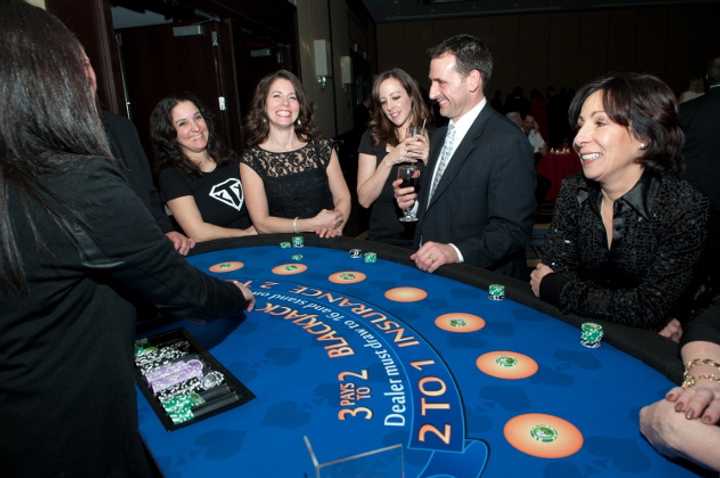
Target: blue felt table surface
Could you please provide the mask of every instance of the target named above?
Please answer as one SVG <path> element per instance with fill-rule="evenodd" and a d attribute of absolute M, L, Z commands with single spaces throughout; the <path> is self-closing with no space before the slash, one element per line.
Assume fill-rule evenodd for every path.
<path fill-rule="evenodd" d="M 398 443 L 403 445 L 405 477 L 417 477 L 436 460 L 451 458 L 447 476 L 497 477 L 580 476 L 605 477 L 671 477 L 693 476 L 689 471 L 662 457 L 651 448 L 638 432 L 638 409 L 662 397 L 672 384 L 660 373 L 606 343 L 596 350 L 580 346 L 578 328 L 513 301 L 489 302 L 486 291 L 453 280 L 379 258 L 376 264 L 366 264 L 344 251 L 312 247 L 284 249 L 272 245 L 214 251 L 189 258 L 196 267 L 223 279 L 252 280 L 251 288 L 262 293 L 257 308 L 243 319 L 229 319 L 203 326 L 189 325 L 189 330 L 202 341 L 204 335 L 223 334 L 224 338 L 209 352 L 257 396 L 249 403 L 175 431 L 167 432 L 143 396 L 138 392 L 140 431 L 162 472 L 169 477 L 293 477 L 316 476 L 303 437 L 308 436 L 320 463 Z M 283 306 L 294 305 L 270 295 L 277 292 L 286 299 L 300 286 L 326 292 L 383 313 L 418 341 L 420 345 L 393 350 L 392 335 L 373 330 L 381 345 L 368 346 L 368 341 L 343 324 L 354 315 L 348 308 L 309 297 L 329 309 L 317 315 L 354 349 L 353 356 L 329 357 L 325 342 L 292 321 L 262 312 L 269 301 Z M 406 377 L 413 369 L 401 356 L 412 349 L 423 350 L 436 361 L 438 377 L 445 377 L 448 399 L 455 394 L 461 402 L 450 411 L 460 418 L 451 425 L 455 438 L 468 443 L 478 440 L 489 450 L 485 460 L 460 453 L 410 448 L 411 438 L 418 433 L 418 386 Z M 513 448 L 502 432 L 509 419 L 527 413 L 552 414 L 578 427 L 585 441 L 578 452 L 565 458 L 537 458 Z M 513 351 L 532 357 L 540 367 L 536 374 L 522 380 L 506 380 L 486 375 L 476 368 L 475 358 L 490 351 Z M 350 417 L 339 421 L 339 372 L 366 369 L 368 378 L 355 383 L 372 389 L 372 396 L 358 402 L 374 412 L 372 418 Z M 387 349 L 400 371 L 408 407 L 405 426 L 384 426 L 383 419 L 390 411 L 387 373 L 377 355 L 378 348 Z M 471 333 L 452 333 L 435 326 L 435 318 L 443 314 L 461 312 L 484 318 L 486 327 Z M 387 300 L 385 291 L 400 286 L 415 287 L 428 292 L 423 301 L 404 303 Z M 368 278 L 357 284 L 330 283 L 327 276 L 339 271 L 363 272 Z M 296 261 L 309 268 L 301 274 L 280 276 L 271 272 L 273 267 Z M 226 261 L 242 261 L 245 267 L 229 273 L 210 273 L 208 267 Z M 258 287 L 266 281 L 276 284 L 264 289 Z M 291 255 L 301 253 L 303 260 L 293 261 Z M 328 310 L 336 312 L 333 321 Z"/>

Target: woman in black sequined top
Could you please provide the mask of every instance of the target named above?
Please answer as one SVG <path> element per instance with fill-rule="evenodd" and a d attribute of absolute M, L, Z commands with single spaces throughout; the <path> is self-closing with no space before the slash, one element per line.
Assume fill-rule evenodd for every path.
<path fill-rule="evenodd" d="M 245 188 L 246 202 L 254 226 L 260 233 L 283 232 L 315 232 L 321 237 L 334 237 L 341 234 L 350 212 L 350 194 L 335 152 L 330 141 L 317 138 L 312 121 L 312 108 L 306 100 L 301 84 L 295 75 L 284 69 L 263 78 L 257 86 L 247 122 L 247 140 L 249 147 L 242 155 L 240 169 L 242 181 Z"/>
<path fill-rule="evenodd" d="M 578 130 L 573 144 L 582 164 L 583 174 L 565 180 L 558 198 L 551 226 L 546 236 L 541 262 L 531 274 L 531 287 L 535 294 L 566 312 L 659 331 L 667 337 L 678 339 L 682 332 L 679 322 L 672 319 L 680 314 L 704 243 L 708 213 L 708 200 L 678 176 L 683 136 L 678 124 L 677 109 L 673 93 L 662 81 L 650 75 L 627 73 L 597 79 L 579 90 L 570 107 L 570 120 Z"/>

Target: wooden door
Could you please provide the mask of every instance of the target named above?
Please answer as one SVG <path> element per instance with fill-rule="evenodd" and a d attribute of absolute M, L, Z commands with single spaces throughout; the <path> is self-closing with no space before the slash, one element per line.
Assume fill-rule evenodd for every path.
<path fill-rule="evenodd" d="M 163 97 L 191 92 L 204 102 L 213 117 L 218 134 L 222 135 L 229 147 L 236 149 L 240 148 L 242 140 L 232 58 L 232 40 L 229 21 L 179 26 L 169 24 L 116 30 L 116 36 L 120 51 L 131 118 L 137 127 L 145 147 L 149 152 L 149 120 L 152 109 Z"/>
<path fill-rule="evenodd" d="M 106 0 L 46 0 L 46 6 L 47 10 L 58 17 L 78 38 L 83 45 L 97 75 L 98 91 L 98 96 L 102 108 L 120 114 L 124 114 L 124 105 L 125 99 L 122 92 L 117 58 L 113 51 L 110 6 Z"/>

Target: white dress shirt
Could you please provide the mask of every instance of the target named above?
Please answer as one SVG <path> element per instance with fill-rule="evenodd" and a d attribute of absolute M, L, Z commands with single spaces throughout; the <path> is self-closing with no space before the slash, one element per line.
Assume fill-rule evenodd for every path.
<path fill-rule="evenodd" d="M 448 165 L 445 169 L 446 172 L 455 152 L 461 143 L 469 130 L 487 103 L 487 99 L 483 97 L 481 101 L 466 112 L 456 120 L 451 119 L 450 122 L 455 127 L 454 139 Z M 460 263 L 464 262 L 464 258 L 459 248 L 452 243 L 448 243 L 455 251 L 458 257 L 458 262 Z M 436 162 L 431 181 L 427 184 L 432 184 L 437 173 L 437 164 Z M 417 208 L 417 202 L 415 206 Z"/>

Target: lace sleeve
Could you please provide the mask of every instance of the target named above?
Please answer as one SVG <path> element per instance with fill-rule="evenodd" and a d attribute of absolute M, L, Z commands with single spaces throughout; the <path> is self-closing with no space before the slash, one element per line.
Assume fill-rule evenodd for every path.
<path fill-rule="evenodd" d="M 314 161 L 321 169 L 326 169 L 329 164 L 331 157 L 332 150 L 335 148 L 332 141 L 325 139 L 315 140 L 313 147 L 315 156 Z"/>
<path fill-rule="evenodd" d="M 264 163 L 260 160 L 260 151 L 256 147 L 252 147 L 245 150 L 242 155 L 240 159 L 241 163 L 245 164 L 255 171 L 261 177 L 265 176 L 266 172 L 264 167 Z"/>

